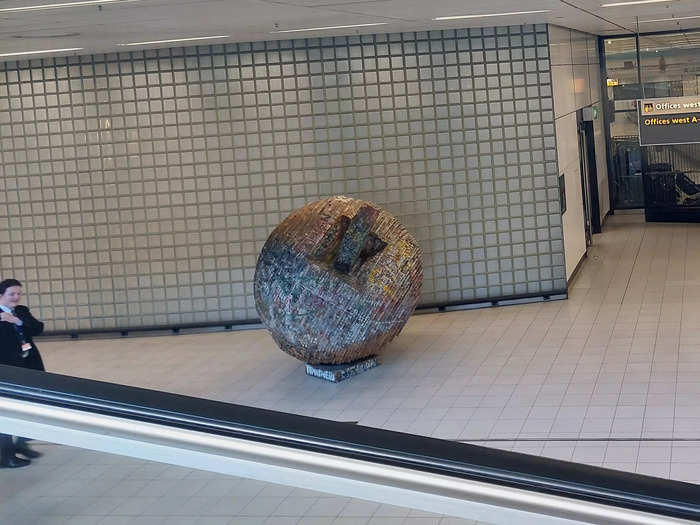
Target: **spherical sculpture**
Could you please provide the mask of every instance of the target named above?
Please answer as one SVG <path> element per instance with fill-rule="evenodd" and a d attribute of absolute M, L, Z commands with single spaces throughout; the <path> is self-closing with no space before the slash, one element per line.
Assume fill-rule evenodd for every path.
<path fill-rule="evenodd" d="M 398 334 L 415 308 L 422 286 L 421 251 L 416 241 L 393 216 L 372 203 L 341 196 L 313 202 L 293 212 L 270 235 L 258 258 L 254 281 L 256 308 L 261 319 L 283 351 L 310 364 L 336 364 L 352 362 L 375 354 Z"/>

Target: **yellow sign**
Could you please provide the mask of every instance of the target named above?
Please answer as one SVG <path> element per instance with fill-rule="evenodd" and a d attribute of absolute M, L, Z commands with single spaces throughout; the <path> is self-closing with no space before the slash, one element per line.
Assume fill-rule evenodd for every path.
<path fill-rule="evenodd" d="M 638 101 L 640 142 L 641 146 L 700 143 L 700 97 L 687 97 L 646 99 Z"/>
<path fill-rule="evenodd" d="M 607 86 L 610 87 L 617 86 L 619 85 L 619 81 L 616 79 L 607 78 Z"/>

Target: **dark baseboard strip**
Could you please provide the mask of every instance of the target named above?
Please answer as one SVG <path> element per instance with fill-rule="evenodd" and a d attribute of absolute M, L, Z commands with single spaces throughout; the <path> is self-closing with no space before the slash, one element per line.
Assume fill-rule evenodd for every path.
<path fill-rule="evenodd" d="M 179 334 L 187 330 L 200 330 L 210 328 L 221 328 L 234 331 L 242 330 L 259 329 L 263 328 L 262 323 L 257 319 L 178 324 L 174 325 L 161 325 L 98 329 L 58 330 L 44 332 L 38 339 L 67 338 L 75 339 L 85 336 L 101 336 L 118 335 L 123 337 L 131 335 L 156 335 L 160 332 Z M 462 310 L 531 303 L 567 299 L 567 290 L 556 290 L 548 293 L 514 295 L 501 297 L 426 304 L 417 306 L 414 315 L 458 310 Z"/>
<path fill-rule="evenodd" d="M 696 442 L 700 441 L 700 437 L 696 438 L 675 438 L 671 437 L 665 438 L 632 438 L 599 437 L 589 438 L 554 438 L 549 437 L 545 438 L 489 438 L 463 439 L 449 440 L 461 443 L 475 443 L 522 442 L 540 442 L 544 443 L 549 442 L 638 442 Z"/>
<path fill-rule="evenodd" d="M 259 329 L 263 327 L 262 323 L 257 319 L 250 319 L 248 320 L 224 321 L 194 323 L 190 323 L 170 325 L 159 325 L 97 329 L 57 330 L 45 331 L 42 335 L 35 337 L 39 339 L 58 338 L 68 337 L 76 339 L 82 336 L 96 336 L 119 335 L 123 337 L 135 334 L 147 335 L 162 332 L 178 334 L 186 330 L 200 330 L 210 328 L 221 328 L 234 331 L 242 330 Z"/>
<path fill-rule="evenodd" d="M 437 303 L 428 303 L 423 305 L 419 305 L 416 309 L 416 314 L 427 313 L 433 313 L 437 311 L 448 311 L 474 309 L 521 304 L 536 302 L 541 302 L 566 299 L 568 290 L 564 289 L 541 293 L 523 294 L 497 297 L 491 298 L 480 298 L 469 300 L 461 300 L 449 302 Z"/>

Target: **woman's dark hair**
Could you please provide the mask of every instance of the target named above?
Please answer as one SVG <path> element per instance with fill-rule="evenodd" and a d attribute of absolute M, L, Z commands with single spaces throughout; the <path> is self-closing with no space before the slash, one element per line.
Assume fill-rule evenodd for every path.
<path fill-rule="evenodd" d="M 21 282 L 15 279 L 7 279 L 0 281 L 0 295 L 4 295 L 4 294 L 8 288 L 12 287 L 17 286 L 21 287 L 22 286 Z"/>

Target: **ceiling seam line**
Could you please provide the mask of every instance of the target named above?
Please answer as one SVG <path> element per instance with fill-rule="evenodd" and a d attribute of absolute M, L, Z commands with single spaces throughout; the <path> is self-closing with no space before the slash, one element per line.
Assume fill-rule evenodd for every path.
<path fill-rule="evenodd" d="M 628 28 L 617 23 L 604 17 L 572 3 L 567 0 L 558 0 L 562 3 L 568 6 L 581 11 L 601 20 L 631 33 L 636 34 L 635 30 Z"/>

